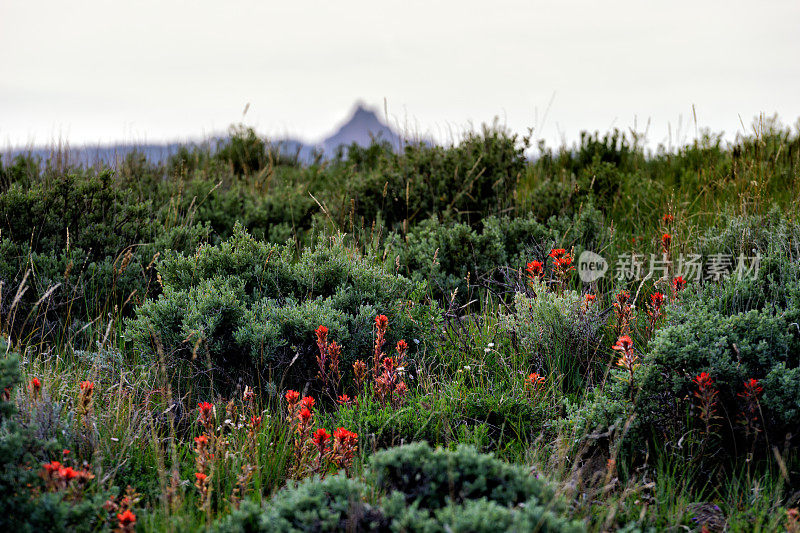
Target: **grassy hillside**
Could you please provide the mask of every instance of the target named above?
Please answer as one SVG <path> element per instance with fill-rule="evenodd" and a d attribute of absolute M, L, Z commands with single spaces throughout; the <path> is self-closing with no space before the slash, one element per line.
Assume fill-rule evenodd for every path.
<path fill-rule="evenodd" d="M 0 464 L 0 525 L 25 529 L 151 531 L 208 529 L 223 531 L 643 531 L 679 528 L 691 531 L 800 531 L 800 441 L 800 135 L 769 120 L 732 145 L 709 133 L 681 149 L 650 151 L 625 133 L 584 134 L 575 150 L 538 148 L 538 158 L 528 159 L 529 140 L 492 127 L 469 134 L 455 146 L 408 145 L 400 154 L 381 144 L 343 149 L 339 157 L 304 166 L 243 127 L 220 149 L 185 148 L 163 165 L 133 153 L 119 168 L 69 167 L 56 155 L 45 161 L 23 156 L 0 164 Z"/>

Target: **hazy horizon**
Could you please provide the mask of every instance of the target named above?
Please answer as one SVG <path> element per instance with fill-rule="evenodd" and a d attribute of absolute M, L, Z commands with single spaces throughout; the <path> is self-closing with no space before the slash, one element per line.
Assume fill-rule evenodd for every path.
<path fill-rule="evenodd" d="M 46 145 L 62 140 L 72 145 L 203 140 L 241 122 L 266 136 L 317 142 L 344 121 L 357 101 L 364 101 L 394 128 L 442 141 L 455 140 L 466 130 L 494 120 L 523 135 L 529 127 L 551 146 L 574 142 L 582 130 L 606 132 L 614 128 L 648 130 L 649 145 L 677 145 L 694 139 L 696 127 L 725 133 L 728 140 L 749 127 L 756 116 L 777 113 L 785 124 L 794 125 L 800 116 L 800 68 L 795 59 L 800 51 L 800 3 L 795 1 L 703 3 L 681 1 L 659 6 L 630 1 L 599 5 L 592 2 L 501 2 L 490 5 L 474 2 L 356 2 L 291 4 L 270 2 L 154 2 L 149 0 L 130 5 L 93 1 L 66 4 L 52 1 L 4 2 L 0 8 L 0 147 Z"/>

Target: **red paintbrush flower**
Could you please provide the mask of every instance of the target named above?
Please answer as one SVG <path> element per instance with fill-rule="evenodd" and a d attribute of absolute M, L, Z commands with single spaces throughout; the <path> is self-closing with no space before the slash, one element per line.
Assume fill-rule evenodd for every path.
<path fill-rule="evenodd" d="M 119 527 L 125 530 L 129 530 L 132 525 L 136 523 L 136 515 L 129 509 L 120 514 L 117 514 L 117 518 L 119 523 Z"/>
<path fill-rule="evenodd" d="M 297 403 L 300 397 L 300 396 L 299 392 L 292 390 L 288 390 L 286 394 L 285 393 L 285 398 L 288 404 L 292 405 Z"/>
<path fill-rule="evenodd" d="M 706 372 L 702 372 L 693 378 L 693 382 L 697 385 L 698 389 L 702 391 L 709 387 L 713 386 L 714 382 L 710 375 Z"/>
<path fill-rule="evenodd" d="M 202 424 L 206 426 L 213 424 L 214 416 L 214 407 L 212 403 L 206 402 L 200 402 L 198 406 L 200 414 L 199 419 Z"/>
<path fill-rule="evenodd" d="M 327 327 L 320 325 L 315 331 L 318 343 L 324 344 L 327 338 L 329 331 Z"/>
<path fill-rule="evenodd" d="M 661 292 L 657 292 L 650 295 L 651 305 L 654 310 L 659 310 L 663 304 L 664 300 L 664 296 Z"/>
<path fill-rule="evenodd" d="M 665 252 L 668 252 L 671 243 L 672 237 L 670 234 L 666 233 L 662 235 L 661 242 Z"/>
<path fill-rule="evenodd" d="M 321 450 L 325 447 L 327 443 L 331 436 L 324 428 L 318 428 L 315 432 L 312 438 L 312 442 Z"/>
<path fill-rule="evenodd" d="M 618 339 L 615 345 L 612 346 L 612 349 L 623 352 L 627 352 L 633 348 L 633 342 L 630 336 L 626 335 L 621 335 Z"/>
<path fill-rule="evenodd" d="M 544 274 L 544 266 L 542 262 L 538 261 L 527 262 L 526 270 L 530 278 L 534 279 L 537 278 L 541 278 Z"/>
<path fill-rule="evenodd" d="M 310 396 L 305 396 L 301 401 L 301 406 L 309 410 L 313 409 L 315 404 L 315 400 L 314 398 Z"/>

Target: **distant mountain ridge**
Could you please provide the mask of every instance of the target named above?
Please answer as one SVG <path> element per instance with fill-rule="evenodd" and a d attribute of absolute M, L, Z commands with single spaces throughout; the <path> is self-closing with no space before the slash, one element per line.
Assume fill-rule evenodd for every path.
<path fill-rule="evenodd" d="M 354 143 L 362 147 L 367 146 L 374 140 L 387 142 L 395 149 L 400 148 L 404 141 L 402 137 L 380 119 L 376 112 L 362 103 L 358 103 L 347 120 L 342 123 L 334 133 L 317 143 L 307 143 L 295 138 L 285 138 L 269 139 L 270 143 L 279 147 L 282 152 L 291 156 L 297 156 L 301 162 L 311 162 L 318 153 L 325 158 L 332 158 L 340 146 L 349 146 Z M 192 142 L 146 143 L 142 144 L 128 143 L 86 145 L 78 147 L 70 145 L 67 151 L 71 163 L 89 165 L 101 162 L 113 166 L 133 152 L 140 153 L 153 163 L 165 162 L 185 146 L 205 146 L 214 151 L 219 141 L 224 141 L 226 137 L 219 136 L 200 142 Z M 58 148 L 50 147 L 0 149 L 3 164 L 9 164 L 11 159 L 22 154 L 29 154 L 45 159 L 58 152 Z"/>

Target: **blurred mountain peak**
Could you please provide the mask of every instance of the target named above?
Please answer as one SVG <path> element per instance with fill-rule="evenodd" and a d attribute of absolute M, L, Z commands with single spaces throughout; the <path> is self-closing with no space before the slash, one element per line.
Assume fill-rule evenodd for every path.
<path fill-rule="evenodd" d="M 331 153 L 341 146 L 348 146 L 354 143 L 362 147 L 370 145 L 373 140 L 386 141 L 393 147 L 397 147 L 401 140 L 400 136 L 380 119 L 375 109 L 369 107 L 361 101 L 357 101 L 350 116 L 331 136 L 324 139 L 321 143 L 326 153 Z"/>

